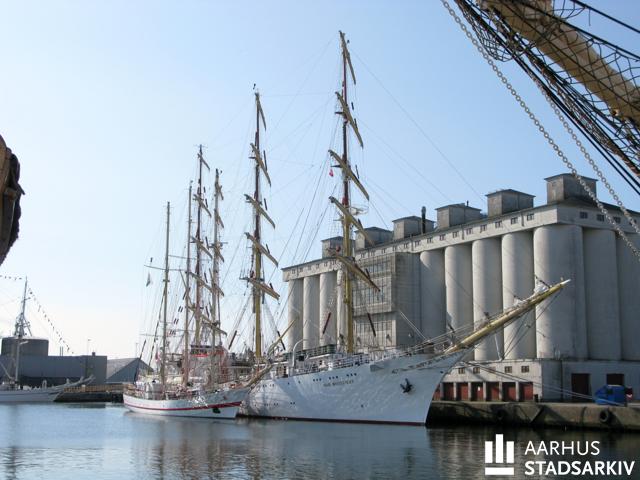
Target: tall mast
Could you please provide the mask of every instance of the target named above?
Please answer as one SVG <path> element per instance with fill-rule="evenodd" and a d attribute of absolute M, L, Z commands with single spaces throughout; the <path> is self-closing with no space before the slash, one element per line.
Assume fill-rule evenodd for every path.
<path fill-rule="evenodd" d="M 222 336 L 219 307 L 220 297 L 223 293 L 219 283 L 219 276 L 220 262 L 225 260 L 221 254 L 222 245 L 219 239 L 219 229 L 224 227 L 219 211 L 219 202 L 224 199 L 219 179 L 220 173 L 217 168 L 215 172 L 214 197 L 214 229 L 213 233 L 214 237 L 213 242 L 213 268 L 211 274 L 211 284 L 212 294 L 211 311 L 212 333 L 212 348 L 216 344 L 215 340 L 216 332 L 220 335 L 219 339 L 222 343 Z"/>
<path fill-rule="evenodd" d="M 344 276 L 344 301 L 346 305 L 347 327 L 347 352 L 351 354 L 354 350 L 353 298 L 353 285 L 350 277 L 348 274 Z M 343 66 L 342 79 L 342 91 L 344 102 L 348 107 L 347 56 L 347 52 L 344 34 L 340 32 L 342 44 L 342 62 Z M 343 216 L 343 256 L 352 257 L 352 251 L 351 236 L 352 232 L 351 225 L 347 216 Z M 348 124 L 347 116 L 343 114 L 342 137 L 342 157 L 345 164 L 350 168 L 350 164 L 348 154 L 348 134 L 347 130 Z M 350 210 L 350 184 L 348 175 L 344 171 L 342 172 L 343 188 L 343 194 L 342 203 L 346 210 Z"/>
<path fill-rule="evenodd" d="M 25 331 L 25 325 L 29 328 L 26 321 L 25 311 L 26 309 L 27 281 L 27 277 L 25 277 L 25 281 L 21 306 L 21 311 L 16 322 L 14 335 L 17 339 L 15 350 L 15 359 L 14 357 L 15 370 L 14 379 L 15 383 L 19 383 L 20 350 Z"/>
<path fill-rule="evenodd" d="M 170 203 L 167 201 L 166 224 L 166 235 L 165 258 L 164 280 L 163 299 L 163 321 L 162 344 L 161 371 L 161 380 L 163 387 L 163 392 L 166 385 L 166 366 L 167 344 L 167 309 L 169 274 L 169 240 L 170 218 Z"/>
<path fill-rule="evenodd" d="M 201 279 L 201 250 L 200 246 L 202 245 L 201 233 L 202 187 L 202 172 L 203 160 L 202 145 L 199 145 L 198 156 L 198 166 L 199 172 L 198 176 L 197 195 L 198 205 L 196 217 L 196 233 L 195 237 L 196 245 L 196 263 L 195 267 L 196 285 L 196 291 L 194 308 L 195 318 L 195 342 L 196 346 L 200 346 L 201 336 L 201 297 L 202 295 L 200 277 Z"/>
<path fill-rule="evenodd" d="M 188 217 L 187 240 L 187 254 L 186 263 L 185 286 L 185 300 L 184 337 L 183 368 L 184 369 L 183 378 L 183 386 L 187 386 L 189 379 L 189 360 L 190 350 L 189 327 L 190 295 L 190 289 L 191 247 L 191 222 L 192 224 L 191 209 L 192 186 L 190 182 L 188 197 Z"/>
<path fill-rule="evenodd" d="M 266 129 L 266 124 L 263 111 L 261 106 L 259 93 L 255 92 L 256 124 L 255 141 L 251 145 L 252 153 L 251 157 L 255 162 L 255 185 L 253 197 L 244 195 L 248 202 L 253 206 L 254 226 L 253 234 L 244 233 L 253 244 L 252 253 L 253 262 L 252 271 L 249 276 L 245 278 L 253 287 L 253 307 L 255 318 L 255 354 L 258 360 L 262 357 L 262 339 L 261 314 L 262 300 L 265 293 L 277 299 L 280 297 L 270 285 L 265 284 L 262 271 L 262 259 L 263 255 L 274 263 L 277 267 L 278 263 L 271 254 L 268 248 L 261 243 L 261 220 L 263 216 L 275 227 L 274 223 L 266 212 L 266 202 L 263 203 L 260 189 L 261 171 L 270 185 L 270 178 L 267 170 L 266 157 L 266 152 L 260 152 L 260 122 Z"/>
<path fill-rule="evenodd" d="M 335 257 L 341 262 L 344 269 L 343 296 L 347 320 L 347 353 L 354 353 L 353 287 L 352 275 L 357 276 L 375 290 L 380 290 L 369 277 L 368 273 L 359 268 L 354 259 L 352 239 L 352 226 L 356 227 L 367 240 L 368 236 L 361 223 L 354 215 L 352 211 L 350 191 L 351 181 L 355 184 L 368 200 L 369 195 L 351 168 L 348 152 L 348 133 L 350 128 L 356 136 L 358 143 L 362 147 L 363 143 L 355 120 L 349 107 L 348 96 L 348 69 L 354 85 L 356 81 L 345 34 L 340 30 L 342 62 L 342 91 L 336 93 L 341 110 L 337 113 L 343 117 L 342 134 L 342 152 L 341 156 L 329 149 L 329 154 L 337 162 L 336 166 L 342 169 L 343 196 L 341 202 L 330 196 L 330 199 L 342 214 L 343 240 L 342 251 L 333 253 Z"/>

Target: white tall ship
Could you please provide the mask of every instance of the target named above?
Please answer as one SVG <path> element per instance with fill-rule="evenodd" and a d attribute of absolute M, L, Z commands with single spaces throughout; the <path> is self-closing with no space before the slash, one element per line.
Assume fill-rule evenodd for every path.
<path fill-rule="evenodd" d="M 444 375 L 481 340 L 534 307 L 540 302 L 562 288 L 566 282 L 551 287 L 542 286 L 532 296 L 506 311 L 486 320 L 486 324 L 476 331 L 456 331 L 424 342 L 409 348 L 379 351 L 356 351 L 354 343 L 353 284 L 358 280 L 377 292 L 381 291 L 367 271 L 362 269 L 354 259 L 352 234 L 354 226 L 367 240 L 369 235 L 356 216 L 358 209 L 351 204 L 351 183 L 368 200 L 369 195 L 351 166 L 348 153 L 348 137 L 351 130 L 361 148 L 363 142 L 350 107 L 347 88 L 349 77 L 354 84 L 355 77 L 344 33 L 340 32 L 342 59 L 342 92 L 336 92 L 339 114 L 342 118 L 342 153 L 329 150 L 330 156 L 342 173 L 342 202 L 333 197 L 328 198 L 339 212 L 342 228 L 342 245 L 330 253 L 341 265 L 343 277 L 341 297 L 346 317 L 346 342 L 297 351 L 298 344 L 290 346 L 292 351 L 269 361 L 256 356 L 261 369 L 261 379 L 255 382 L 242 410 L 245 415 L 274 418 L 354 422 L 400 423 L 420 425 L 425 424 L 431 400 Z M 263 284 L 259 261 L 255 269 L 258 278 L 253 279 L 256 321 L 256 352 L 261 352 L 260 337 L 260 303 L 265 293 L 278 299 L 277 294 Z M 255 206 L 256 230 L 258 238 L 261 214 L 259 192 L 260 150 L 253 148 L 257 164 Z M 254 257 L 259 259 L 262 248 L 259 244 L 255 246 Z M 324 322 L 324 331 L 331 320 L 330 315 Z M 370 326 L 375 336 L 374 326 L 370 319 Z"/>
<path fill-rule="evenodd" d="M 200 147 L 198 155 L 199 169 L 197 192 L 192 195 L 192 187 L 189 191 L 188 240 L 187 246 L 186 267 L 183 278 L 185 293 L 183 341 L 181 353 L 170 353 L 167 319 L 167 306 L 169 275 L 169 233 L 170 205 L 167 203 L 167 216 L 162 319 L 161 359 L 159 376 L 150 377 L 139 381 L 123 394 L 123 404 L 133 412 L 152 415 L 197 417 L 227 419 L 235 418 L 241 404 L 250 390 L 236 378 L 227 350 L 221 346 L 221 338 L 224 333 L 220 328 L 220 303 L 219 298 L 222 293 L 219 283 L 219 267 L 222 260 L 219 230 L 223 225 L 219 212 L 219 202 L 222 196 L 218 170 L 216 170 L 213 214 L 210 213 L 202 184 L 202 169 L 208 167 Z M 203 226 L 202 216 L 206 214 L 211 217 L 213 224 L 213 243 L 209 244 L 207 237 L 202 234 Z M 191 236 L 191 200 L 197 203 L 196 232 Z M 203 255 L 210 259 L 210 282 L 208 282 Z M 191 263 L 191 243 L 195 246 L 195 264 L 193 270 Z M 191 279 L 195 282 L 193 300 L 191 293 Z M 171 332 L 175 335 L 177 326 L 172 325 Z M 189 332 L 193 324 L 193 337 Z M 205 305 L 205 298 L 210 301 Z"/>

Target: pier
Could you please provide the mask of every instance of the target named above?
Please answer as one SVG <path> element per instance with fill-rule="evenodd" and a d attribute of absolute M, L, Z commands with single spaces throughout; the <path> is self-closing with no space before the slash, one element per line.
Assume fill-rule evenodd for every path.
<path fill-rule="evenodd" d="M 498 424 L 512 426 L 548 427 L 565 428 L 576 428 L 640 432 L 640 403 L 635 403 L 628 406 L 607 406 L 590 403 L 546 403 L 455 401 L 433 401 L 430 408 L 427 421 L 427 425 L 458 423 Z"/>

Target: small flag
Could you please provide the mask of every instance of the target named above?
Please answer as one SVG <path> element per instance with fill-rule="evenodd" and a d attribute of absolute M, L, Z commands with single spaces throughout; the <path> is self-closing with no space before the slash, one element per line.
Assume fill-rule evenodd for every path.
<path fill-rule="evenodd" d="M 334 176 L 333 170 L 331 167 L 329 171 L 329 176 L 332 177 Z"/>
<path fill-rule="evenodd" d="M 150 273 L 148 273 L 148 277 L 146 283 L 146 285 L 144 286 L 148 287 L 152 282 L 151 278 Z"/>

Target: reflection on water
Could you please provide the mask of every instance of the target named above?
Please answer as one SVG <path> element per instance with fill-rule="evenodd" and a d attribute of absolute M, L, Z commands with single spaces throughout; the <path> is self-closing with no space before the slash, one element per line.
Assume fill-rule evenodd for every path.
<path fill-rule="evenodd" d="M 11 479 L 89 478 L 93 480 L 131 478 L 185 479 L 222 478 L 280 479 L 289 478 L 382 478 L 430 478 L 463 479 L 484 477 L 484 441 L 493 439 L 493 428 L 438 428 L 250 420 L 224 421 L 151 417 L 133 414 L 118 406 L 46 405 L 0 406 L 0 477 Z M 508 430 L 504 437 L 516 441 L 516 464 L 522 460 L 520 446 L 531 440 L 600 440 L 603 454 L 598 459 L 637 459 L 640 437 L 633 435 L 611 435 L 595 432 Z"/>

